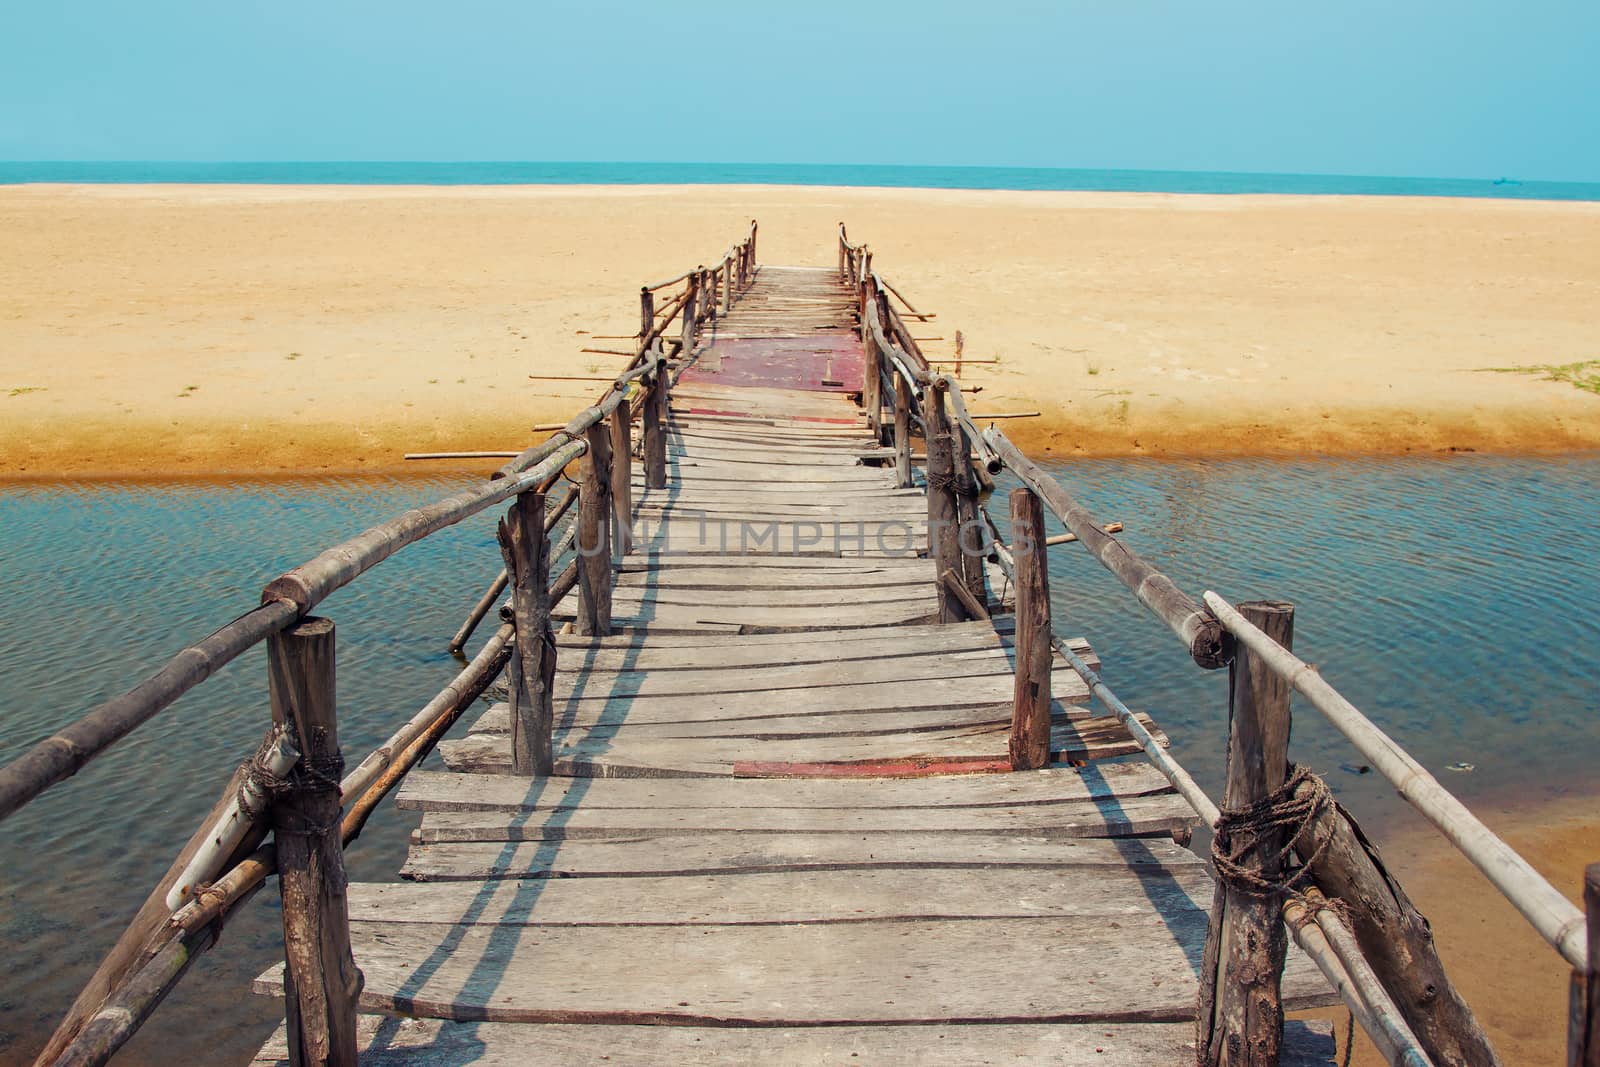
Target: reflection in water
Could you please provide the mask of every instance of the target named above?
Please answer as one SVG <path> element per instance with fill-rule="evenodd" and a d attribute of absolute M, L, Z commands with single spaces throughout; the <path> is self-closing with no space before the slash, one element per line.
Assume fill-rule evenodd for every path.
<path fill-rule="evenodd" d="M 1123 538 L 1195 594 L 1208 586 L 1235 600 L 1267 596 L 1297 603 L 1296 649 L 1469 802 L 1487 806 L 1581 789 L 1600 749 L 1593 680 L 1600 623 L 1600 583 L 1590 562 L 1600 556 L 1600 458 L 1327 461 L 1072 461 L 1054 469 L 1095 515 L 1129 524 Z M 130 684 L 173 651 L 251 606 L 266 580 L 340 538 L 461 484 L 455 479 L 199 485 L 0 489 L 0 762 Z M 248 654 L 64 785 L 0 826 L 0 941 L 12 950 L 13 975 L 0 989 L 0 1064 L 23 1058 L 36 1046 L 219 791 L 230 767 L 250 753 L 268 720 L 261 650 Z M 408 548 L 318 609 L 338 623 L 341 737 L 349 754 L 368 751 L 458 670 L 443 645 L 500 564 L 488 514 Z M 1079 547 L 1051 549 L 1057 632 L 1088 636 L 1105 659 L 1104 677 L 1132 706 L 1150 711 L 1174 738 L 1174 750 L 1209 790 L 1218 791 L 1226 716 L 1225 677 L 1189 666 L 1178 643 Z M 280 957 L 274 892 L 269 887 L 163 1007 L 121 1062 L 246 1062 L 278 1016 L 278 1004 L 244 994 L 250 978 Z M 1359 757 L 1309 706 L 1299 708 L 1292 753 L 1322 773 L 1378 834 L 1415 820 L 1374 776 L 1356 774 Z M 354 878 L 391 879 L 402 860 L 411 819 L 387 806 L 350 852 Z M 1457 761 L 1476 765 L 1471 774 L 1443 770 Z"/>

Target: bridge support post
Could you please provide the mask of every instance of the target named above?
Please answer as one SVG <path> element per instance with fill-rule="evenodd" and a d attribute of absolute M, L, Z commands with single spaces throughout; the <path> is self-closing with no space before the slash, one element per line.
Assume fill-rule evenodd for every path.
<path fill-rule="evenodd" d="M 952 459 L 954 471 L 961 573 L 966 589 L 974 600 L 984 604 L 987 599 L 985 530 L 978 513 L 978 485 L 972 461 L 972 443 L 964 427 L 957 421 L 952 426 Z"/>
<path fill-rule="evenodd" d="M 356 1004 L 363 980 L 351 953 L 341 830 L 340 777 L 343 765 L 337 738 L 334 623 L 324 618 L 307 617 L 286 631 L 267 638 L 269 695 L 274 720 L 289 727 L 302 756 L 288 776 L 288 791 L 273 806 L 272 814 L 281 894 L 286 967 L 284 973 L 289 1060 L 295 1067 L 356 1067 Z"/>
<path fill-rule="evenodd" d="M 700 281 L 703 268 L 698 268 L 688 276 L 686 298 L 680 313 L 682 319 L 680 336 L 681 340 L 680 358 L 686 361 L 692 356 L 694 350 L 697 321 L 697 303 L 700 296 Z"/>
<path fill-rule="evenodd" d="M 879 348 L 867 320 L 863 318 L 863 381 L 862 404 L 868 419 L 868 425 L 878 443 L 882 443 L 881 413 L 882 409 L 882 368 L 886 358 Z"/>
<path fill-rule="evenodd" d="M 1282 893 L 1256 895 L 1230 885 L 1219 872 L 1202 966 L 1197 1041 L 1204 1067 L 1269 1067 L 1278 1063 L 1283 1029 L 1280 983 L 1286 952 L 1286 934 L 1281 917 Z M 1280 789 L 1287 775 L 1287 750 L 1290 732 L 1289 685 L 1240 643 L 1230 669 L 1230 725 L 1224 817 L 1264 800 Z M 1274 885 L 1281 877 L 1282 829 L 1251 827 L 1253 847 L 1233 853 L 1250 878 Z M 1240 613 L 1285 649 L 1292 647 L 1294 606 L 1280 602 L 1240 603 Z M 1235 843 L 1225 826 L 1218 831 L 1215 848 L 1226 854 Z"/>
<path fill-rule="evenodd" d="M 579 584 L 579 602 L 576 623 L 576 633 L 586 636 L 605 636 L 611 631 L 612 556 L 611 539 L 612 513 L 610 485 L 611 452 L 608 428 L 596 423 L 585 432 L 588 449 L 583 458 L 577 536 Z"/>
<path fill-rule="evenodd" d="M 549 548 L 545 525 L 545 494 L 532 492 L 519 494 L 498 527 L 498 537 L 512 594 L 511 613 L 516 635 L 507 670 L 510 710 L 511 749 L 514 774 L 526 776 L 546 776 L 552 773 L 553 681 L 557 654 L 550 625 Z"/>
<path fill-rule="evenodd" d="M 936 563 L 936 574 L 941 575 L 948 571 L 958 575 L 963 574 L 960 552 L 958 511 L 956 501 L 953 456 L 954 438 L 943 407 L 944 394 L 936 384 L 926 392 L 923 414 L 925 420 L 927 457 L 926 468 L 928 515 L 928 553 Z M 941 622 L 958 621 L 965 617 L 958 599 L 941 581 L 937 587 Z"/>
<path fill-rule="evenodd" d="M 912 398 L 910 388 L 903 376 L 896 371 L 892 376 L 894 383 L 894 444 L 896 452 L 895 463 L 898 488 L 908 488 L 913 485 L 910 441 L 910 431 L 911 427 L 910 410 Z"/>
<path fill-rule="evenodd" d="M 1012 729 L 1008 747 L 1013 770 L 1032 770 L 1049 765 L 1051 746 L 1051 672 L 1053 652 L 1051 641 L 1051 615 L 1047 571 L 1048 562 L 1041 500 L 1030 490 L 1021 487 L 1010 494 L 1011 531 L 1016 587 L 1015 675 Z"/>
<path fill-rule="evenodd" d="M 624 555 L 632 550 L 632 488 L 631 484 L 632 452 L 630 405 L 625 401 L 611 412 L 609 441 L 611 452 L 610 486 L 613 516 L 612 549 L 613 561 L 619 563 Z M 646 393 L 645 403 L 648 408 L 649 399 Z"/>
<path fill-rule="evenodd" d="M 647 288 L 641 288 L 641 325 L 639 337 L 639 351 L 643 353 L 649 345 L 649 336 L 654 326 L 654 320 L 655 310 L 653 293 Z"/>
<path fill-rule="evenodd" d="M 644 401 L 642 420 L 643 428 L 643 456 L 647 489 L 662 489 L 666 487 L 666 414 L 668 405 L 667 394 L 667 369 L 663 366 L 650 383 Z"/>
<path fill-rule="evenodd" d="M 1584 890 L 1587 924 L 1587 973 L 1573 970 L 1569 1019 L 1569 1067 L 1600 1067 L 1600 863 L 1588 865 L 1585 871 Z"/>

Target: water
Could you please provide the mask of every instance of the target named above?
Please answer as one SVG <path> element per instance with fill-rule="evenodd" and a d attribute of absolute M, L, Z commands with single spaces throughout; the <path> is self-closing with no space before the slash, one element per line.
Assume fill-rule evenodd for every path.
<path fill-rule="evenodd" d="M 1485 812 L 1592 789 L 1600 732 L 1594 678 L 1600 619 L 1600 456 L 1524 460 L 1472 456 L 1443 459 L 1161 462 L 1133 460 L 1074 461 L 1054 469 L 1101 519 L 1126 521 L 1125 541 L 1158 562 L 1187 590 L 1213 588 L 1234 600 L 1269 596 L 1298 604 L 1296 649 L 1472 805 Z M 146 672 L 174 650 L 250 606 L 265 580 L 375 520 L 449 492 L 459 478 L 211 485 L 89 485 L 0 489 L 0 708 L 0 763 Z M 0 942 L 9 947 L 10 976 L 0 990 L 0 1064 L 28 1058 L 268 722 L 261 650 L 248 654 L 69 781 L 0 826 Z M 487 514 L 403 551 L 319 608 L 339 626 L 340 727 L 348 753 L 363 755 L 458 669 L 442 646 L 499 563 Z M 1214 795 L 1219 790 L 1226 711 L 1225 674 L 1189 666 L 1181 645 L 1079 547 L 1052 549 L 1052 589 L 1058 632 L 1087 635 L 1104 655 L 1106 680 L 1133 706 L 1150 711 L 1174 738 L 1174 751 Z M 273 1025 L 277 1004 L 246 994 L 250 978 L 280 957 L 274 889 L 268 888 L 192 971 L 119 1063 L 244 1063 Z M 1292 756 L 1322 772 L 1380 840 L 1418 824 L 1375 775 L 1358 774 L 1359 756 L 1306 705 L 1298 706 Z M 386 805 L 349 853 L 353 878 L 390 879 L 401 862 L 412 818 Z"/>
<path fill-rule="evenodd" d="M 590 162 L 0 162 L 0 185 L 30 182 L 107 183 L 185 183 L 419 185 L 594 184 L 744 184 L 1018 190 L 1091 190 L 1175 193 L 1427 196 L 1549 200 L 1600 200 L 1600 183 L 1521 181 L 1504 178 L 1446 178 L 951 166 Z"/>

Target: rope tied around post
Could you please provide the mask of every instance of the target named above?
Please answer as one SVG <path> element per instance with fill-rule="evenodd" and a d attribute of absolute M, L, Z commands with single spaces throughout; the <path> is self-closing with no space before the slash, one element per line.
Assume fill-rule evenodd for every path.
<path fill-rule="evenodd" d="M 1284 895 L 1299 902 L 1306 908 L 1300 925 L 1313 921 L 1318 910 L 1331 909 L 1343 919 L 1344 903 L 1312 892 L 1312 870 L 1327 848 L 1332 836 L 1319 839 L 1301 863 L 1294 863 L 1296 844 L 1312 831 L 1321 815 L 1338 806 L 1325 782 L 1307 767 L 1293 764 L 1282 786 L 1246 807 L 1221 809 L 1213 831 L 1212 860 L 1217 880 L 1242 894 L 1262 900 Z M 1264 841 L 1274 829 L 1286 831 L 1284 842 L 1274 858 L 1282 875 L 1276 879 L 1265 878 L 1258 872 L 1265 867 L 1264 857 L 1257 856 Z"/>
<path fill-rule="evenodd" d="M 345 763 L 342 754 L 335 753 L 327 756 L 303 756 L 284 778 L 280 794 L 339 792 Z M 277 836 L 322 836 L 339 831 L 341 823 L 339 813 L 326 822 L 312 819 L 303 812 L 284 805 L 276 805 L 274 831 Z"/>
<path fill-rule="evenodd" d="M 280 726 L 267 731 L 255 753 L 239 766 L 243 773 L 236 790 L 237 806 L 242 817 L 248 823 L 260 822 L 266 819 L 277 800 L 292 790 L 293 766 L 281 775 L 272 770 L 273 759 L 285 732 Z M 296 760 L 296 766 L 304 762 L 303 757 Z"/>

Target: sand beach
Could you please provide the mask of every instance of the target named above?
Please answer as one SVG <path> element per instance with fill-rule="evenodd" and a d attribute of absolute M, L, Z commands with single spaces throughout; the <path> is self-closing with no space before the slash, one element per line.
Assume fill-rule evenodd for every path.
<path fill-rule="evenodd" d="M 26 185 L 0 187 L 0 477 L 8 479 L 365 472 L 401 470 L 406 450 L 519 448 L 534 422 L 563 418 L 593 393 L 586 383 L 530 382 L 528 374 L 604 374 L 624 358 L 581 349 L 628 349 L 639 285 L 677 273 L 689 248 L 713 261 L 753 217 L 761 221 L 760 258 L 767 263 L 831 264 L 838 220 L 873 247 L 880 272 L 934 319 L 921 330 L 930 357 L 950 357 L 960 329 L 968 358 L 974 412 L 1039 410 L 1043 417 L 1006 426 L 1026 446 L 1056 456 L 1559 451 L 1600 447 L 1600 398 L 1538 372 L 1495 372 L 1600 359 L 1592 323 L 1600 295 L 1600 204 L 1499 200 L 725 186 L 325 187 L 316 186 Z"/>

